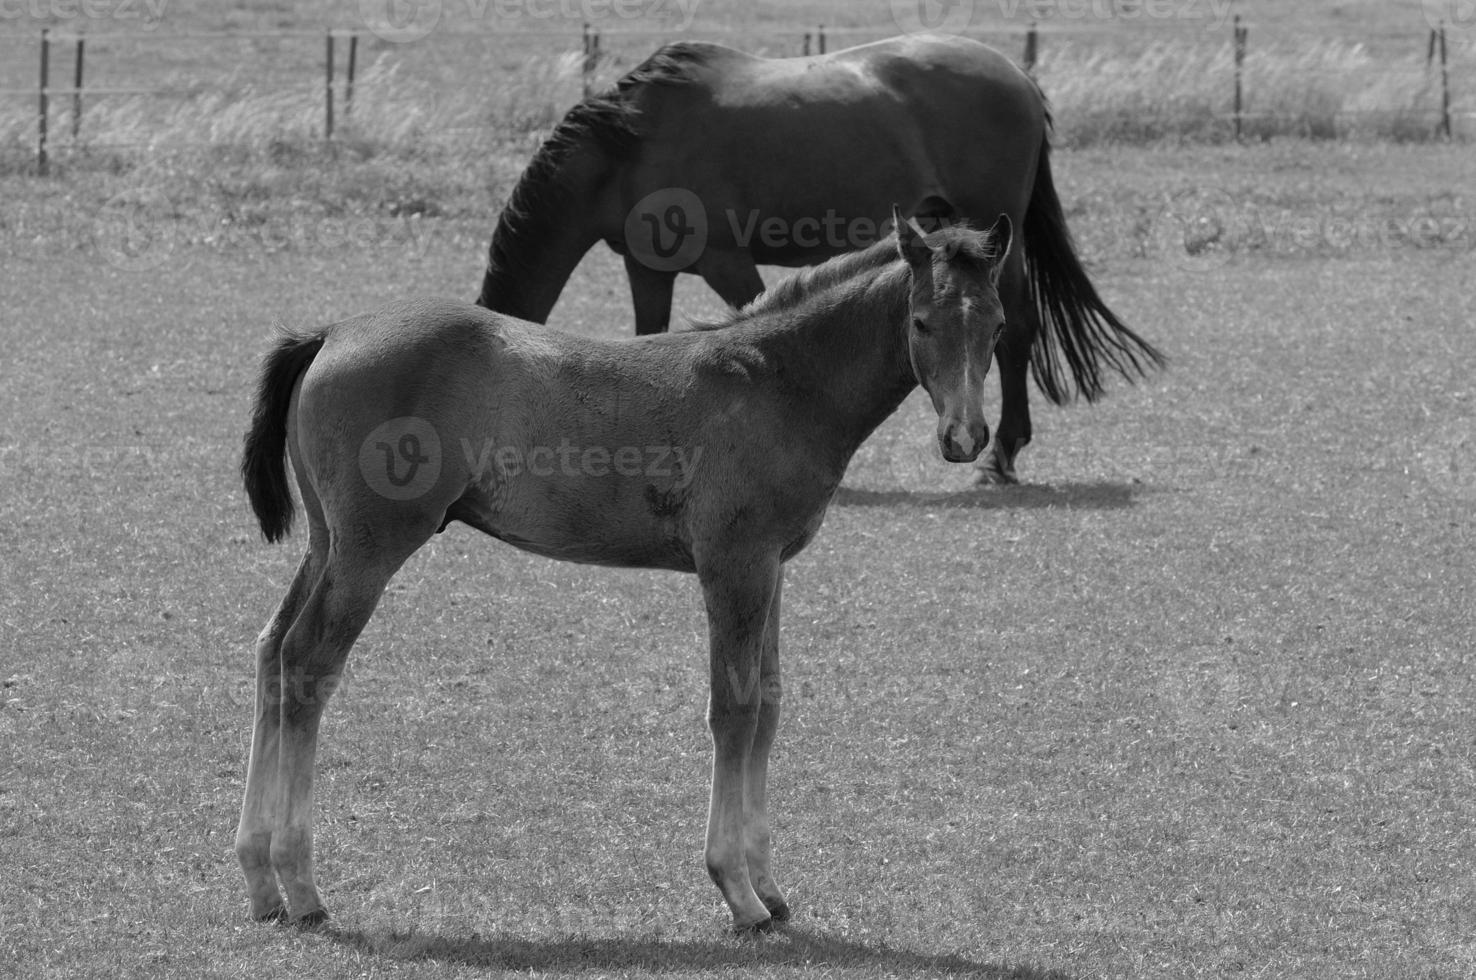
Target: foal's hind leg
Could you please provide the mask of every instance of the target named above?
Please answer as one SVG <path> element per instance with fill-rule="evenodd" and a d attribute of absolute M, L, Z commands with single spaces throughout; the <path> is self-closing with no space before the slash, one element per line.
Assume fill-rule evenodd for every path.
<path fill-rule="evenodd" d="M 314 769 L 319 725 L 324 707 L 338 685 L 350 648 L 368 621 L 389 580 L 402 562 L 435 531 L 433 523 L 412 541 L 398 540 L 393 546 L 372 536 L 353 541 L 354 534 L 335 535 L 328 559 L 299 616 L 283 640 L 281 651 L 282 677 L 277 805 L 270 848 L 270 861 L 286 891 L 293 922 L 314 926 L 328 917 L 315 883 L 311 829 L 314 793 Z"/>
<path fill-rule="evenodd" d="M 767 785 L 768 759 L 780 719 L 782 690 L 780 678 L 779 647 L 780 596 L 782 589 L 782 566 L 776 579 L 764 629 L 760 667 L 758 720 L 745 773 L 744 845 L 750 880 L 755 891 L 776 921 L 788 921 L 790 912 L 784 893 L 773 877 L 771 867 L 771 833 L 767 810 Z"/>
<path fill-rule="evenodd" d="M 1002 401 L 1000 417 L 992 444 L 977 464 L 976 482 L 983 484 L 1014 484 L 1019 482 L 1015 467 L 1016 456 L 1032 439 L 1032 429 L 1028 396 L 1028 376 L 1031 349 L 1041 329 L 1038 313 L 1030 301 L 1022 251 L 1017 248 L 1010 255 L 999 285 L 1000 295 L 1006 318 L 1006 331 L 996 347 L 995 352 L 1000 378 Z"/>
<path fill-rule="evenodd" d="M 322 565 L 323 553 L 310 549 L 304 556 L 284 598 L 258 639 L 253 729 L 245 790 L 235 844 L 237 856 L 246 879 L 252 917 L 260 920 L 285 918 L 287 912 L 270 861 L 272 802 L 276 792 L 281 696 L 281 643 L 300 610 Z"/>

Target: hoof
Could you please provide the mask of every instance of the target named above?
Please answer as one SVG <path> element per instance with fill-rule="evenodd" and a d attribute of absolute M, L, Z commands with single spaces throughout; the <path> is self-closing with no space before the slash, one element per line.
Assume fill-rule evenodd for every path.
<path fill-rule="evenodd" d="M 279 923 L 286 922 L 289 918 L 287 908 L 283 905 L 279 904 L 264 911 L 251 913 L 251 920 L 258 922 L 274 922 Z"/>
<path fill-rule="evenodd" d="M 773 922 L 778 923 L 788 922 L 791 917 L 791 911 L 786 901 L 781 903 L 776 906 L 770 906 L 769 909 L 771 916 Z"/>
<path fill-rule="evenodd" d="M 1003 471 L 992 465 L 978 468 L 973 479 L 974 486 L 1003 486 L 1018 485 L 1020 481 L 1013 470 Z"/>
<path fill-rule="evenodd" d="M 774 918 L 772 916 L 745 926 L 735 926 L 733 931 L 736 937 L 751 937 L 772 932 L 774 928 Z"/>
<path fill-rule="evenodd" d="M 303 929 L 314 929 L 325 925 L 331 917 L 325 908 L 319 908 L 294 918 L 291 923 L 295 927 Z"/>

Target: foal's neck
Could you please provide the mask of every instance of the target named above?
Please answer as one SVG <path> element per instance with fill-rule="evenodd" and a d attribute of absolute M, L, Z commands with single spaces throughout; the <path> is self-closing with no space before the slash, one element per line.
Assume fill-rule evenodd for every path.
<path fill-rule="evenodd" d="M 839 432 L 847 458 L 895 410 L 917 385 L 907 343 L 908 300 L 911 280 L 906 267 L 889 248 L 894 261 L 860 266 L 854 276 L 808 293 L 791 308 L 764 312 L 769 328 L 758 332 L 756 342 L 780 364 L 787 382 L 825 415 L 817 419 Z"/>

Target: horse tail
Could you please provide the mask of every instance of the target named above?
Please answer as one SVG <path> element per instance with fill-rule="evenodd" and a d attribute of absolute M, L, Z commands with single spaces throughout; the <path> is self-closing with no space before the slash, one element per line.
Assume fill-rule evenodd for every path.
<path fill-rule="evenodd" d="M 268 542 L 278 542 L 290 532 L 294 509 L 285 463 L 288 412 L 297 380 L 315 358 L 325 341 L 322 334 L 309 336 L 285 334 L 264 358 L 250 427 L 245 437 L 241 471 L 247 494 L 264 536 Z"/>
<path fill-rule="evenodd" d="M 1056 405 L 1072 399 L 1071 384 L 1090 403 L 1103 394 L 1102 376 L 1109 367 L 1130 380 L 1166 363 L 1160 351 L 1126 326 L 1106 305 L 1091 283 L 1077 255 L 1051 175 L 1048 133 L 1043 139 L 1035 179 L 1024 222 L 1024 244 L 1030 295 L 1042 327 L 1031 348 L 1032 374 L 1043 393 Z"/>

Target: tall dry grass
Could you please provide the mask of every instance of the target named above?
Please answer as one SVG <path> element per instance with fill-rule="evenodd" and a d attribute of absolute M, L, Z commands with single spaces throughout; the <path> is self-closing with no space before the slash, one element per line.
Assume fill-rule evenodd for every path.
<path fill-rule="evenodd" d="M 1138 143 L 1158 140 L 1221 141 L 1234 138 L 1234 53 L 1231 44 L 1206 45 L 1154 44 L 1133 55 L 1114 49 L 1066 43 L 1046 49 L 1036 73 L 1054 105 L 1061 139 L 1076 146 L 1112 142 Z M 1242 72 L 1242 134 L 1247 138 L 1295 137 L 1320 139 L 1355 138 L 1407 141 L 1437 138 L 1441 86 L 1436 66 L 1424 66 L 1415 52 L 1407 64 L 1376 59 L 1363 44 L 1324 40 L 1294 48 L 1250 48 Z M 1469 113 L 1476 108 L 1476 51 L 1467 45 L 1452 66 L 1456 136 L 1468 139 L 1473 127 Z"/>
<path fill-rule="evenodd" d="M 323 96 L 320 86 L 275 87 L 247 75 L 162 96 L 88 97 L 80 137 L 71 138 L 70 98 L 56 98 L 51 119 L 53 172 L 101 176 L 104 191 L 113 183 L 164 187 L 173 202 L 203 202 L 230 221 L 251 222 L 273 212 L 313 213 L 462 214 L 484 218 L 488 199 L 500 200 L 544 134 L 581 95 L 581 54 L 531 55 L 490 82 L 438 86 L 417 75 L 390 51 L 360 72 L 350 114 L 340 102 L 333 142 L 325 141 Z M 1076 146 L 1161 141 L 1214 142 L 1232 138 L 1233 55 L 1229 45 L 1155 43 L 1141 49 L 1060 41 L 1046 47 L 1036 73 L 1055 107 L 1058 142 Z M 1308 44 L 1252 47 L 1244 67 L 1245 137 L 1347 138 L 1403 141 L 1435 138 L 1439 104 L 1438 74 L 1423 67 L 1421 51 L 1398 63 L 1351 42 L 1321 41 Z M 35 103 L 0 101 L 0 176 L 17 180 L 35 169 Z M 1476 113 L 1476 42 L 1459 40 L 1451 47 L 1456 136 L 1470 138 Z M 597 79 L 609 83 L 634 62 L 634 50 L 601 64 Z"/>

